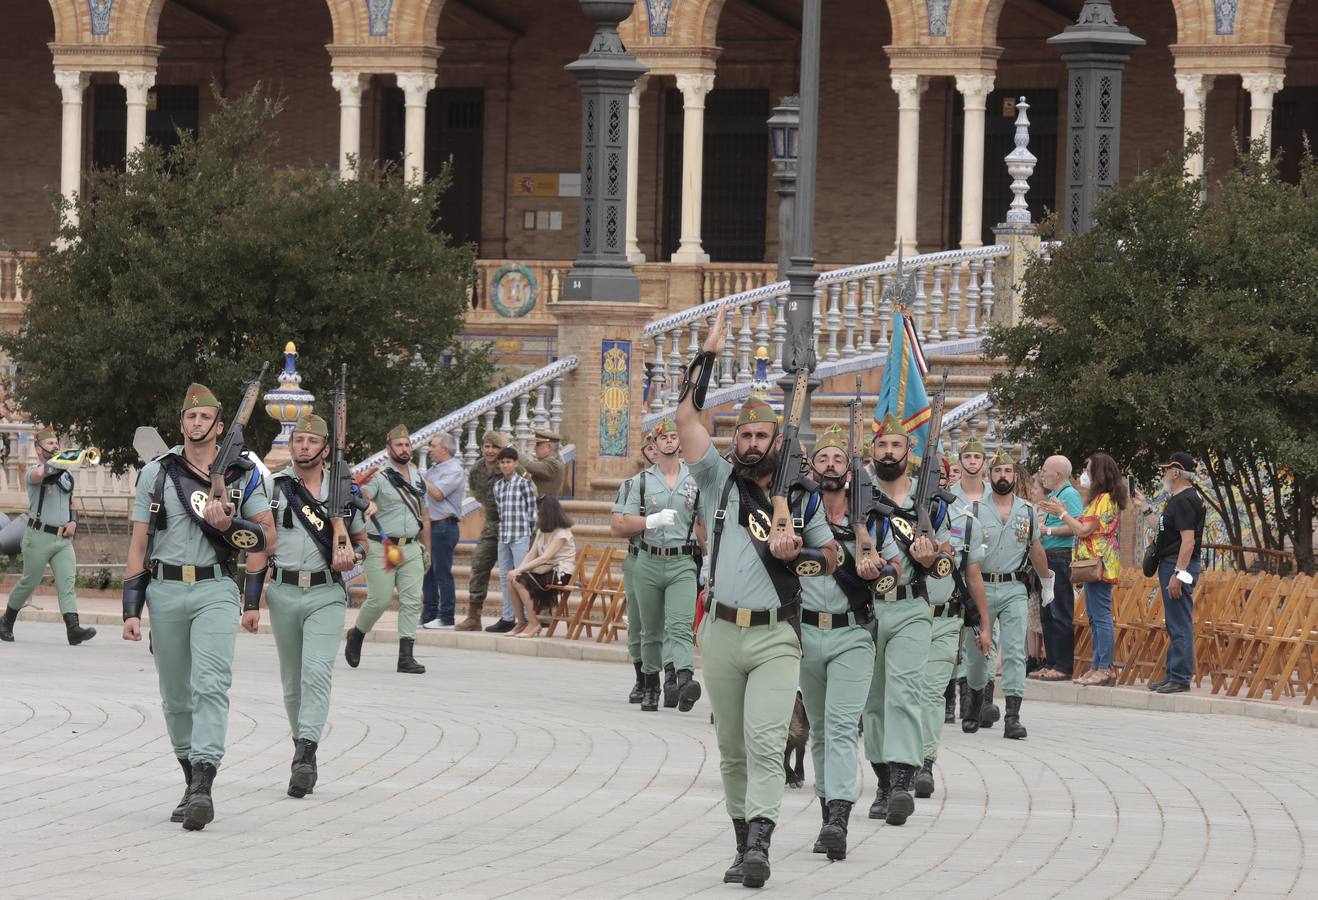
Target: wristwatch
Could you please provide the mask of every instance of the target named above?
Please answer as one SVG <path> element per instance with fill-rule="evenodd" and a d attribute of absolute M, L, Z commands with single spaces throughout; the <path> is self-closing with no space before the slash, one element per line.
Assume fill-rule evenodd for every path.
<path fill-rule="evenodd" d="M 1192 585 L 1194 580 L 1193 576 L 1188 571 L 1180 569 L 1178 569 L 1174 572 L 1176 579 L 1187 585 Z"/>
<path fill-rule="evenodd" d="M 1045 535 L 1050 537 L 1053 536 L 1053 526 L 1047 526 L 1045 529 Z"/>

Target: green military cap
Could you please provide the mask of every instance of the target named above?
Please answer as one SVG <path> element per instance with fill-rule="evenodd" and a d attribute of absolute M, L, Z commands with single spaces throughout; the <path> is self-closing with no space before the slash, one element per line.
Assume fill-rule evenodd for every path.
<path fill-rule="evenodd" d="M 34 439 L 38 444 L 48 439 L 58 437 L 52 426 L 46 425 L 39 429 L 36 433 Z"/>
<path fill-rule="evenodd" d="M 391 442 L 398 439 L 410 439 L 410 434 L 407 428 L 404 424 L 399 424 L 390 429 L 387 435 L 387 442 Z"/>
<path fill-rule="evenodd" d="M 736 428 L 748 424 L 767 423 L 772 424 L 776 427 L 778 423 L 778 415 L 771 406 L 763 400 L 752 396 L 743 404 L 738 417 Z"/>
<path fill-rule="evenodd" d="M 865 439 L 863 446 L 864 455 L 869 456 L 872 451 L 874 440 L 873 435 Z"/>
<path fill-rule="evenodd" d="M 653 428 L 652 433 L 655 438 L 664 434 L 675 433 L 677 429 L 675 418 L 671 416 L 664 416 Z"/>
<path fill-rule="evenodd" d="M 656 442 L 656 437 L 655 430 L 652 429 L 645 432 L 643 436 L 642 448 L 652 445 Z"/>
<path fill-rule="evenodd" d="M 959 450 L 958 457 L 967 453 L 978 453 L 983 456 L 987 454 L 985 447 L 976 437 L 972 436 L 962 443 Z"/>
<path fill-rule="evenodd" d="M 195 408 L 209 408 L 221 409 L 221 404 L 210 389 L 204 385 L 195 382 L 190 384 L 185 394 L 180 412 Z"/>
<path fill-rule="evenodd" d="M 1007 449 L 1003 448 L 997 451 L 990 462 L 990 468 L 1001 466 L 1016 466 L 1016 461 Z"/>
<path fill-rule="evenodd" d="M 901 419 L 897 417 L 893 412 L 887 412 L 881 421 L 877 430 L 876 437 L 898 434 L 904 436 L 909 437 L 907 430 Z"/>
<path fill-rule="evenodd" d="M 547 429 L 538 429 L 534 431 L 534 436 L 537 442 L 559 442 L 562 440 L 561 436 L 557 433 Z"/>
<path fill-rule="evenodd" d="M 494 430 L 491 430 L 484 433 L 481 440 L 482 445 L 488 444 L 501 449 L 507 445 L 507 441 L 502 433 Z"/>
<path fill-rule="evenodd" d="M 834 424 L 827 427 L 818 438 L 811 453 L 812 456 L 827 448 L 836 448 L 846 453 L 848 437 L 842 426 Z"/>
<path fill-rule="evenodd" d="M 327 422 L 321 416 L 314 414 L 306 414 L 297 419 L 292 430 L 291 434 L 303 433 L 315 435 L 328 439 L 329 433 Z"/>

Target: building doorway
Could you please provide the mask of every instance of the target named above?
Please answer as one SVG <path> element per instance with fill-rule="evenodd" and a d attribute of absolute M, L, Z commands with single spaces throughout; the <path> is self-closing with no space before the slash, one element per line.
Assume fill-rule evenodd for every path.
<path fill-rule="evenodd" d="M 93 84 L 92 145 L 90 159 L 94 167 L 124 170 L 126 159 L 126 91 L 119 83 Z M 167 151 L 179 143 L 179 129 L 197 134 L 199 123 L 199 93 L 196 85 L 161 85 L 151 89 L 148 95 L 147 124 L 147 141 Z"/>

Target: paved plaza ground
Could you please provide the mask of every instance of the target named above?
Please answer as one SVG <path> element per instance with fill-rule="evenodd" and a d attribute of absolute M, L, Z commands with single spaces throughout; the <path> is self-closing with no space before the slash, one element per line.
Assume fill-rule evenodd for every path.
<path fill-rule="evenodd" d="M 123 643 L 111 626 L 82 648 L 68 648 L 58 625 L 22 621 L 17 642 L 0 648 L 0 897 L 194 898 L 393 897 L 665 898 L 750 896 L 743 887 L 720 883 L 731 856 L 731 831 L 722 807 L 717 754 L 704 700 L 692 714 L 643 714 L 623 701 L 631 669 L 614 664 L 418 646 L 427 676 L 397 676 L 390 644 L 370 642 L 359 670 L 338 666 L 330 728 L 320 749 L 321 779 L 314 796 L 298 801 L 284 795 L 291 750 L 271 637 L 239 634 L 227 752 L 216 786 L 217 821 L 198 834 L 167 822 L 182 785 L 165 736 L 148 645 Z M 999 727 L 975 737 L 949 730 L 938 770 L 938 790 L 901 829 L 864 818 L 874 783 L 867 771 L 860 816 L 852 821 L 850 859 L 832 864 L 810 850 L 820 819 L 810 790 L 788 790 L 772 849 L 773 876 L 764 892 L 777 897 L 1120 897 L 1260 898 L 1318 896 L 1318 737 L 1312 729 L 1251 718 L 1026 702 L 1027 741 L 1003 741 Z"/>

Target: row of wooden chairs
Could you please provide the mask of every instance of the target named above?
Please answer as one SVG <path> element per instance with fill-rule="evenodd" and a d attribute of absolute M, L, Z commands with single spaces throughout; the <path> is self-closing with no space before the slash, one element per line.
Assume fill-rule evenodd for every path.
<path fill-rule="evenodd" d="M 579 550 L 571 579 L 565 584 L 552 587 L 560 595 L 547 625 L 547 636 L 553 637 L 561 623 L 569 640 L 580 640 L 583 634 L 599 643 L 613 642 L 628 626 L 625 617 L 625 589 L 620 572 L 615 572 L 615 565 L 619 566 L 626 551 L 611 547 L 597 547 L 586 545 Z"/>
<path fill-rule="evenodd" d="M 1283 577 L 1271 574 L 1205 570 L 1195 588 L 1193 605 L 1195 670 L 1193 678 L 1197 686 L 1207 677 L 1212 693 L 1260 699 L 1270 692 L 1273 700 L 1294 696 L 1309 705 L 1318 699 L 1318 583 L 1313 576 Z M 1119 684 L 1132 684 L 1150 680 L 1164 671 L 1169 643 L 1166 631 L 1159 582 L 1134 569 L 1125 569 L 1113 591 L 1114 645 Z M 1092 633 L 1082 593 L 1076 594 L 1076 674 L 1087 669 L 1092 652 Z"/>

